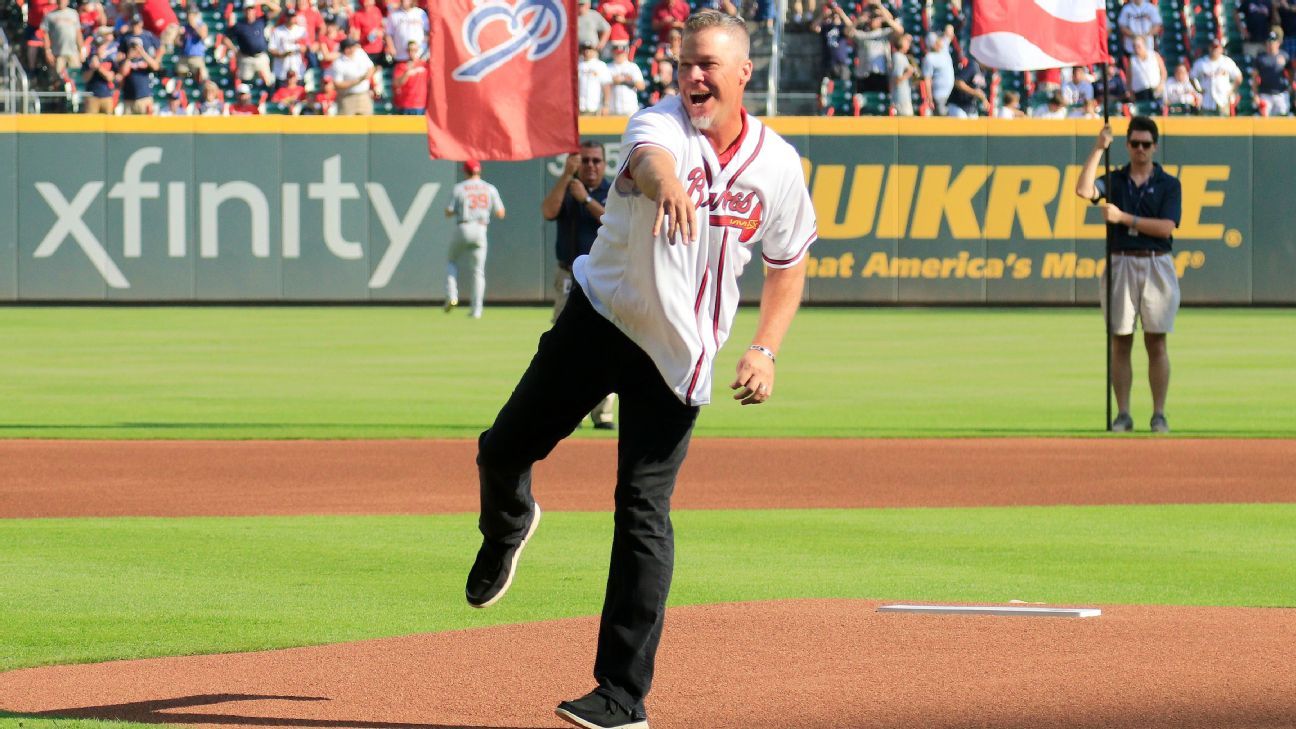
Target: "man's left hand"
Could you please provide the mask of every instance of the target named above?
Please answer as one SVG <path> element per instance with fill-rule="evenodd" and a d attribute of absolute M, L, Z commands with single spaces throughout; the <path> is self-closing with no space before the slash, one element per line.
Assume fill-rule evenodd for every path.
<path fill-rule="evenodd" d="M 1113 224 L 1120 224 L 1124 217 L 1124 213 L 1114 204 L 1109 203 L 1105 205 L 1104 212 L 1106 222 Z"/>
<path fill-rule="evenodd" d="M 737 377 L 730 386 L 731 390 L 739 390 L 733 395 L 733 399 L 738 400 L 744 405 L 763 403 L 772 396 L 775 371 L 775 364 L 767 355 L 755 350 L 749 350 L 741 357 L 737 367 Z"/>

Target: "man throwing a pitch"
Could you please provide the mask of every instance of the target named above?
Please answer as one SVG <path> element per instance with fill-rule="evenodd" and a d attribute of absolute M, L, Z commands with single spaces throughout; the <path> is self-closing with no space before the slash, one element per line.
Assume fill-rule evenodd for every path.
<path fill-rule="evenodd" d="M 471 606 L 490 607 L 510 587 L 522 548 L 535 532 L 542 515 L 531 493 L 531 470 L 609 391 L 620 393 L 621 411 L 612 552 L 594 669 L 597 686 L 589 695 L 558 705 L 557 716 L 581 728 L 649 727 L 643 701 L 649 692 L 673 568 L 673 534 L 669 511 L 676 475 L 683 462 L 699 407 L 710 400 L 713 358 L 729 334 L 738 301 L 738 278 L 759 242 L 766 272 L 756 334 L 739 359 L 731 388 L 742 405 L 762 404 L 774 394 L 776 356 L 803 294 L 806 251 L 816 237 L 815 219 L 797 151 L 741 108 L 743 91 L 753 71 L 744 21 L 713 11 L 699 11 L 687 20 L 679 69 L 680 95 L 632 116 L 622 141 L 623 156 L 592 252 L 575 260 L 572 297 L 552 329 L 541 337 L 536 355 L 492 426 L 479 439 L 482 545 L 467 578 L 466 595 Z"/>
<path fill-rule="evenodd" d="M 1153 161 L 1159 135 L 1155 121 L 1142 115 L 1130 119 L 1126 140 L 1130 163 L 1105 177 L 1097 178 L 1097 168 L 1103 152 L 1113 140 L 1111 129 L 1104 126 L 1090 153 L 1077 181 L 1076 194 L 1095 203 L 1105 199 L 1104 216 L 1109 227 L 1112 244 L 1112 271 L 1104 272 L 1101 296 L 1105 312 L 1108 300 L 1107 285 L 1111 285 L 1110 333 L 1112 345 L 1112 384 L 1119 412 L 1110 425 L 1113 432 L 1127 432 L 1133 429 L 1130 398 L 1133 377 L 1131 359 L 1136 318 L 1142 322 L 1153 403 L 1150 431 L 1169 432 L 1165 411 L 1170 375 L 1166 336 L 1171 331 L 1181 298 L 1177 274 L 1171 255 L 1173 234 L 1180 221 L 1182 202 L 1181 183 Z"/>

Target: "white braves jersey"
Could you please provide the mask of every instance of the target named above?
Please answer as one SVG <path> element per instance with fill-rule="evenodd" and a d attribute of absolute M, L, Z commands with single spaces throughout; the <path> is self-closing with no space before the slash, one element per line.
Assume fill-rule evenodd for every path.
<path fill-rule="evenodd" d="M 760 242 L 765 265 L 780 269 L 798 264 L 817 235 L 815 217 L 798 153 L 791 145 L 744 111 L 745 131 L 737 152 L 723 168 L 707 139 L 693 127 L 677 97 L 669 98 L 632 116 L 622 141 L 623 160 L 628 160 L 635 147 L 649 145 L 663 148 L 675 158 L 676 173 L 697 207 L 697 240 L 689 244 L 668 243 L 665 223 L 660 236 L 651 235 L 657 204 L 641 194 L 624 174 L 624 161 L 609 195 L 599 234 L 589 254 L 576 259 L 572 272 L 594 307 L 649 355 L 667 383 L 686 406 L 710 402 L 713 358 L 729 335 L 739 298 L 738 278 L 751 257 L 754 245 Z"/>
<path fill-rule="evenodd" d="M 491 184 L 479 178 L 460 181 L 453 187 L 451 205 L 446 209 L 454 214 L 458 223 L 488 223 L 492 215 L 503 209 L 503 204 L 497 189 Z"/>

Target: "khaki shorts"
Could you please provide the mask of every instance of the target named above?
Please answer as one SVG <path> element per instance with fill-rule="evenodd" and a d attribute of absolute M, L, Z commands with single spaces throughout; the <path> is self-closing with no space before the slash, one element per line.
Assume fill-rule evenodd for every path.
<path fill-rule="evenodd" d="M 1144 333 L 1171 333 L 1180 302 L 1180 289 L 1172 254 L 1144 257 L 1125 256 L 1113 254 L 1112 263 L 1115 285 L 1112 291 L 1112 334 L 1129 335 L 1134 333 L 1136 318 L 1140 321 Z M 1106 288 L 1107 276 L 1105 271 L 1100 286 L 1100 293 L 1104 315 L 1106 314 Z"/>
<path fill-rule="evenodd" d="M 124 100 L 125 113 L 133 115 L 151 115 L 153 112 L 153 98 L 146 97 L 132 100 Z"/>
<path fill-rule="evenodd" d="M 338 114 L 343 116 L 350 115 L 373 115 L 373 101 L 368 92 L 360 93 L 348 94 L 339 96 L 338 103 Z"/>
<path fill-rule="evenodd" d="M 176 65 L 176 72 L 183 76 L 194 76 L 200 78 L 206 78 L 208 75 L 204 56 L 192 56 L 190 57 L 183 57 Z"/>
<path fill-rule="evenodd" d="M 238 65 L 238 72 L 240 80 L 245 82 L 253 80 L 257 76 L 267 77 L 271 75 L 270 63 L 268 54 L 262 53 L 252 56 L 243 56 L 239 58 Z"/>
<path fill-rule="evenodd" d="M 101 98 L 91 96 L 84 99 L 83 106 L 84 113 L 91 114 L 113 114 L 115 106 L 114 101 L 112 97 L 105 97 Z"/>

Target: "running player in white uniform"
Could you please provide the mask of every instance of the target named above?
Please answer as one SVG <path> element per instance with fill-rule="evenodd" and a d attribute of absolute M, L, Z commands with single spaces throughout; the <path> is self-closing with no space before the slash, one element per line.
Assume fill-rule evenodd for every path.
<path fill-rule="evenodd" d="M 452 201 L 445 211 L 446 216 L 456 218 L 458 222 L 448 249 L 447 283 L 445 309 L 448 312 L 458 305 L 458 274 L 461 264 L 466 264 L 471 268 L 473 279 L 471 314 L 473 318 L 481 318 L 485 285 L 485 264 L 488 246 L 487 227 L 492 215 L 500 219 L 505 218 L 505 210 L 497 188 L 481 179 L 481 164 L 475 160 L 467 160 L 462 164 L 466 179 L 456 184 L 452 192 Z"/>
<path fill-rule="evenodd" d="M 592 252 L 576 259 L 572 272 L 578 284 L 553 328 L 541 338 L 536 355 L 491 428 L 479 438 L 482 546 L 467 579 L 466 598 L 476 608 L 495 604 L 511 585 L 519 555 L 542 515 L 531 494 L 531 467 L 576 428 L 590 408 L 611 391 L 620 394 L 620 428 L 612 553 L 594 670 L 597 688 L 585 697 L 559 704 L 557 716 L 582 728 L 648 728 L 644 699 L 650 688 L 674 561 L 670 499 L 700 405 L 709 402 L 713 359 L 728 335 L 738 302 L 737 280 L 759 242 L 766 271 L 756 336 L 740 357 L 732 387 L 742 404 L 760 404 L 773 394 L 776 354 L 800 302 L 805 278 L 805 253 L 815 238 L 815 218 L 798 155 L 790 145 L 741 108 L 743 90 L 751 74 L 746 26 L 739 18 L 708 10 L 693 14 L 686 23 L 679 72 L 680 95 L 632 116 L 621 144 L 628 155 L 617 175 Z"/>

